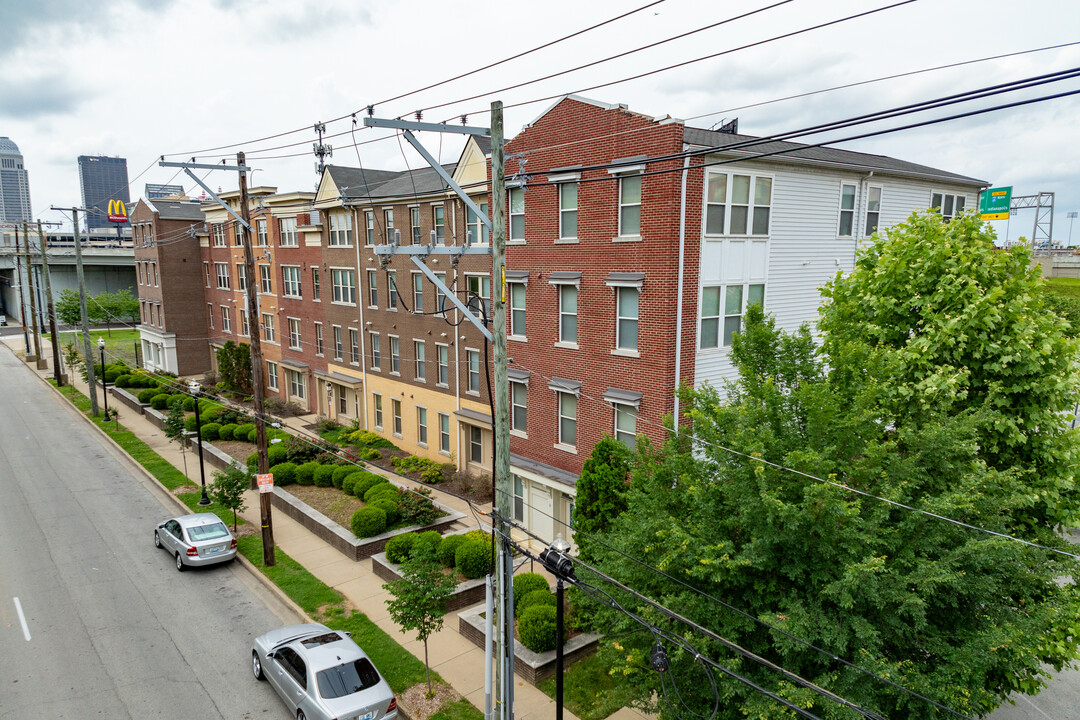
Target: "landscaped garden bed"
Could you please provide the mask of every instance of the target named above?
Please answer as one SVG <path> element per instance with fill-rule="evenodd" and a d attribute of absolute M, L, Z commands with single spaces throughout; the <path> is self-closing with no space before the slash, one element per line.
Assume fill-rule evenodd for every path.
<path fill-rule="evenodd" d="M 451 612 L 483 602 L 485 597 L 485 582 L 483 578 L 490 565 L 490 536 L 480 530 L 463 530 L 441 536 L 435 546 L 435 551 L 446 574 L 453 574 L 459 582 L 446 604 L 446 611 Z M 388 546 L 387 551 L 372 556 L 372 567 L 375 575 L 389 582 L 403 579 L 402 563 L 407 559 L 397 545 L 408 544 L 408 535 L 402 535 Z M 469 542 L 479 542 L 484 544 L 483 552 L 475 551 L 477 558 L 466 557 L 470 551 L 460 551 L 461 546 Z M 417 533 L 413 542 L 434 541 L 430 536 L 421 540 L 423 534 Z M 459 552 L 463 556 L 459 567 Z"/>

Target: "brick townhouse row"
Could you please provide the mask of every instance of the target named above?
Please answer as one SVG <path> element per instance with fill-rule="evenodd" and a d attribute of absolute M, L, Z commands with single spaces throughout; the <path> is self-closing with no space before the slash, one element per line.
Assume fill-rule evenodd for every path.
<path fill-rule="evenodd" d="M 815 319 L 822 283 L 852 266 L 859 243 L 917 210 L 935 207 L 947 218 L 974 205 L 984 181 L 883 156 L 779 142 L 697 128 L 670 117 L 655 118 L 574 95 L 557 101 L 507 143 L 507 304 L 515 516 L 544 538 L 551 538 L 572 519 L 575 480 L 594 443 L 607 434 L 632 444 L 637 434 L 661 441 L 665 417 L 679 412 L 674 392 L 679 383 L 724 385 L 734 374 L 728 350 L 748 304 L 761 303 L 788 330 Z M 200 373 L 213 365 L 213 349 L 261 331 L 269 393 L 298 403 L 309 411 L 371 429 L 417 455 L 453 462 L 477 475 L 491 472 L 490 362 L 483 337 L 404 256 L 381 263 L 373 248 L 384 243 L 488 246 L 491 238 L 481 222 L 430 168 L 400 172 L 328 166 L 315 194 L 251 188 L 257 278 L 245 278 L 234 224 L 224 208 L 205 202 L 192 238 L 193 209 L 157 200 L 139 202 L 132 214 L 139 266 L 139 289 L 144 308 L 142 332 L 147 365 L 184 374 Z M 459 298 L 486 310 L 496 287 L 488 255 L 431 256 L 426 263 Z M 484 138 L 469 140 L 457 162 L 444 167 L 486 214 L 490 197 L 490 145 Z M 243 289 L 248 281 L 258 284 L 261 312 L 256 324 L 246 317 Z M 238 193 L 221 195 L 236 210 Z"/>

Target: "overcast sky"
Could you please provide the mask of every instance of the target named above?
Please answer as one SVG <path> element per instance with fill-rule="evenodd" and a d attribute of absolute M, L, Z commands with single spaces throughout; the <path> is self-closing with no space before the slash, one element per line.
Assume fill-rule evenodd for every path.
<path fill-rule="evenodd" d="M 48 207 L 81 204 L 76 157 L 82 153 L 127 157 L 132 200 L 141 196 L 146 182 L 195 184 L 172 169 L 156 167 L 157 156 L 229 146 L 226 150 L 197 153 L 212 161 L 245 149 L 256 172 L 251 182 L 285 191 L 314 189 L 311 125 L 376 105 L 376 116 L 395 117 L 427 107 L 422 119 L 438 123 L 470 112 L 470 124 L 484 124 L 491 99 L 510 105 L 573 92 L 655 116 L 671 115 L 701 128 L 737 116 L 742 134 L 765 136 L 1080 65 L 1080 45 L 969 65 L 738 110 L 732 108 L 854 82 L 997 55 L 1080 41 L 1080 9 L 1075 0 L 922 0 L 620 84 L 584 89 L 890 5 L 890 0 L 871 2 L 804 0 L 662 1 L 639 12 L 536 53 L 392 102 L 382 102 L 516 54 L 644 6 L 650 1 L 551 0 L 494 4 L 462 0 L 358 0 L 138 1 L 0 0 L 0 134 L 18 143 L 28 169 L 34 213 L 46 220 L 64 219 Z M 916 162 L 1014 187 L 1014 195 L 1056 192 L 1055 239 L 1069 242 L 1068 211 L 1080 210 L 1080 95 L 839 145 Z M 423 163 L 386 131 L 357 130 L 356 141 L 387 138 L 353 148 L 350 119 L 327 124 L 336 164 L 380 168 L 397 170 Z M 1074 79 L 872 125 L 862 132 L 1080 88 Z M 621 53 L 776 3 L 760 13 L 560 77 L 510 90 L 500 89 Z M 508 108 L 505 125 L 509 137 L 543 111 L 552 100 Z M 420 135 L 444 162 L 455 161 L 462 142 L 457 136 Z M 1012 239 L 1032 233 L 1033 210 L 994 225 Z M 212 172 L 206 181 L 214 188 L 235 189 L 236 173 Z M 803 139 L 815 143 L 861 132 L 855 129 Z M 296 133 L 258 143 L 251 140 L 299 129 Z"/>

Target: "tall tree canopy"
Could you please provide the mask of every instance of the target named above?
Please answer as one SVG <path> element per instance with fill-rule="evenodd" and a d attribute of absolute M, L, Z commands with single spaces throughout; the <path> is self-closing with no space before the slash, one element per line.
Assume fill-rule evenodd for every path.
<path fill-rule="evenodd" d="M 1059 534 L 1062 524 L 1075 522 L 1080 505 L 1072 474 L 1077 442 L 1059 412 L 1074 403 L 1076 344 L 1062 335 L 1062 323 L 1043 309 L 1025 249 L 994 250 L 989 232 L 970 216 L 947 223 L 934 214 L 914 216 L 861 253 L 854 272 L 830 282 L 822 312 L 823 344 L 818 348 L 807 328 L 785 334 L 755 305 L 730 352 L 740 374 L 723 397 L 712 387 L 679 390 L 690 424 L 659 447 L 639 446 L 625 508 L 589 546 L 598 567 L 722 636 L 865 708 L 889 718 L 945 717 L 947 713 L 869 674 L 887 679 L 966 715 L 986 715 L 1014 691 L 1034 693 L 1045 684 L 1047 666 L 1057 669 L 1079 657 L 1080 603 L 1078 567 L 1071 558 L 913 511 L 904 505 L 1059 549 L 1071 548 Z M 692 710 L 711 710 L 713 695 L 692 655 L 669 640 L 673 672 L 664 678 L 646 668 L 654 636 L 639 631 L 603 649 L 620 674 L 629 677 L 639 704 L 671 717 L 683 714 L 669 677 Z M 620 602 L 746 678 L 823 718 L 858 718 L 856 713 L 664 618 L 627 594 L 611 591 Z M 719 718 L 788 717 L 771 699 L 718 672 Z M 633 631 L 635 622 L 607 607 L 597 612 L 596 623 L 608 632 Z M 626 558 L 632 555 L 711 596 L 707 598 Z M 836 661 L 833 654 L 868 671 Z"/>

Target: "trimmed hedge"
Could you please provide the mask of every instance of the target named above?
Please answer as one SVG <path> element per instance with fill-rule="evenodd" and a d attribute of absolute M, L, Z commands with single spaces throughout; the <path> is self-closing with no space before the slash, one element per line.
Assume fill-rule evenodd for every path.
<path fill-rule="evenodd" d="M 219 438 L 224 441 L 230 441 L 234 439 L 234 432 L 238 426 L 234 423 L 228 423 L 220 427 Z"/>
<path fill-rule="evenodd" d="M 161 392 L 155 387 L 153 388 L 148 388 L 138 391 L 137 397 L 140 403 L 145 404 L 150 403 L 153 398 L 157 396 Z"/>
<path fill-rule="evenodd" d="M 161 411 L 166 409 L 170 398 L 170 394 L 158 392 L 150 400 L 150 404 L 153 409 Z"/>
<path fill-rule="evenodd" d="M 342 484 L 340 488 L 343 492 L 349 495 L 354 495 L 354 489 L 357 481 L 362 478 L 364 473 L 359 471 L 348 475 L 342 480 Z"/>
<path fill-rule="evenodd" d="M 114 380 L 114 385 L 119 388 L 127 388 L 131 386 L 131 374 L 121 374 Z"/>
<path fill-rule="evenodd" d="M 469 579 L 478 579 L 489 573 L 492 558 L 490 545 L 486 542 L 470 539 L 458 546 L 455 555 L 455 567 L 463 576 Z"/>
<path fill-rule="evenodd" d="M 389 483 L 379 483 L 369 489 L 364 495 L 363 499 L 365 503 L 371 503 L 380 498 L 386 498 L 397 501 L 399 494 L 397 487 Z"/>
<path fill-rule="evenodd" d="M 283 462 L 270 466 L 269 471 L 274 477 L 274 484 L 283 486 L 291 484 L 296 481 L 296 471 L 297 467 L 294 463 L 288 462 Z"/>
<path fill-rule="evenodd" d="M 187 396 L 183 403 L 183 408 L 185 411 L 194 412 L 196 405 L 196 399 L 191 396 Z M 202 411 L 202 408 L 199 409 Z"/>
<path fill-rule="evenodd" d="M 374 448 L 364 448 L 358 452 L 360 459 L 371 461 L 380 459 L 382 455 L 380 451 Z"/>
<path fill-rule="evenodd" d="M 316 470 L 313 476 L 313 481 L 315 485 L 325 487 L 327 480 L 331 478 L 336 467 L 332 465 L 320 465 Z"/>
<path fill-rule="evenodd" d="M 237 426 L 234 430 L 234 440 L 247 441 L 250 432 L 254 431 L 255 427 L 254 423 L 244 423 Z"/>
<path fill-rule="evenodd" d="M 386 512 L 387 522 L 388 526 L 392 526 L 401 519 L 401 510 L 399 505 L 396 501 L 386 498 L 378 498 L 370 505 L 381 509 Z"/>
<path fill-rule="evenodd" d="M 190 432 L 195 432 L 198 426 L 197 422 L 197 418 L 194 416 L 188 416 L 184 421 L 184 429 Z"/>
<path fill-rule="evenodd" d="M 552 594 L 550 590 L 541 590 L 537 589 L 529 592 L 524 596 L 519 599 L 515 595 L 515 612 L 519 615 L 529 608 L 541 605 L 546 605 L 557 608 L 557 600 L 556 596 Z"/>
<path fill-rule="evenodd" d="M 210 442 L 218 439 L 220 435 L 220 431 L 221 425 L 214 422 L 203 425 L 200 429 L 201 436 L 204 441 Z"/>
<path fill-rule="evenodd" d="M 296 480 L 299 485 L 314 485 L 314 474 L 320 466 L 318 463 L 312 461 L 298 465 L 296 471 Z"/>
<path fill-rule="evenodd" d="M 389 539 L 386 544 L 385 549 L 387 561 L 393 563 L 398 564 L 405 561 L 411 554 L 412 549 L 418 537 L 417 533 L 410 532 L 395 536 Z"/>
<path fill-rule="evenodd" d="M 268 466 L 273 466 L 288 461 L 287 452 L 284 447 L 277 445 L 272 445 L 267 449 L 268 462 Z M 256 452 L 249 455 L 246 460 L 247 467 L 253 470 L 257 468 L 258 460 L 258 453 Z"/>
<path fill-rule="evenodd" d="M 373 487 L 377 485 L 389 482 L 387 478 L 376 474 L 364 471 L 362 474 L 362 478 L 356 481 L 353 492 L 358 497 L 363 498 L 364 494 Z"/>
<path fill-rule="evenodd" d="M 448 535 L 442 539 L 437 550 L 437 556 L 441 564 L 446 567 L 453 568 L 455 565 L 455 554 L 458 547 L 468 539 L 463 535 Z"/>
<path fill-rule="evenodd" d="M 352 530 L 357 537 L 365 538 L 374 536 L 386 531 L 386 512 L 380 508 L 368 506 L 357 510 L 352 516 L 350 524 Z"/>
<path fill-rule="evenodd" d="M 247 442 L 254 444 L 257 442 L 257 429 L 254 428 L 247 434 L 246 438 Z M 267 439 L 269 442 L 269 435 Z M 235 432 L 234 435 L 235 438 Z"/>
<path fill-rule="evenodd" d="M 519 603 L 526 595 L 537 590 L 543 590 L 550 593 L 550 587 L 547 579 L 538 573 L 521 573 L 513 577 L 513 593 L 515 601 L 515 612 L 520 613 L 522 608 Z"/>
<path fill-rule="evenodd" d="M 351 465 L 336 465 L 332 475 L 331 483 L 334 487 L 341 488 L 345 477 L 353 473 L 358 471 L 358 467 Z"/>
<path fill-rule="evenodd" d="M 551 605 L 535 605 L 522 612 L 518 617 L 518 633 L 523 645 L 534 652 L 541 653 L 556 649 L 557 627 L 557 609 Z"/>

